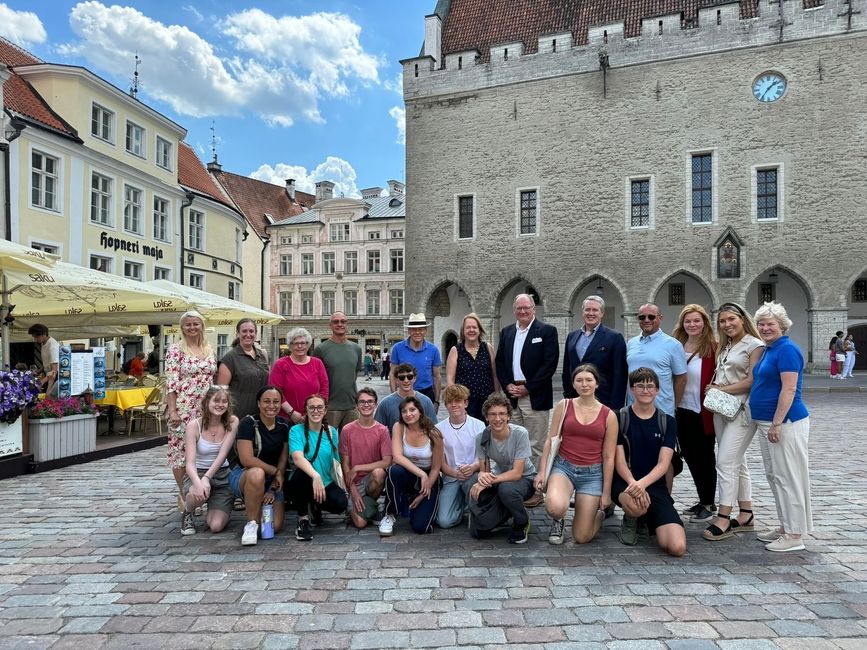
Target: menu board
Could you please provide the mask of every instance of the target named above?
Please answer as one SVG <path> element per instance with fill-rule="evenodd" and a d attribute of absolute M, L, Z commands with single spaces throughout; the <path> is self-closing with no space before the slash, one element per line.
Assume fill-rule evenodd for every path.
<path fill-rule="evenodd" d="M 69 346 L 60 346 L 59 365 L 58 395 L 62 398 L 79 395 L 89 390 L 93 393 L 94 399 L 101 399 L 105 397 L 105 347 L 99 347 L 84 351 L 71 350 Z"/>

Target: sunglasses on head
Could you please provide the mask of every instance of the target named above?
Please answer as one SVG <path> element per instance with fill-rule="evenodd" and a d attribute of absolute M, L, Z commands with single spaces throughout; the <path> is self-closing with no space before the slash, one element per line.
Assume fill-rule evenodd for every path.
<path fill-rule="evenodd" d="M 411 380 L 415 378 L 415 374 L 400 374 L 396 376 L 399 381 L 407 381 Z"/>
<path fill-rule="evenodd" d="M 656 320 L 657 316 L 657 315 L 653 314 L 649 314 L 647 315 L 639 315 L 638 318 L 639 321 L 643 321 L 647 320 L 652 321 Z"/>

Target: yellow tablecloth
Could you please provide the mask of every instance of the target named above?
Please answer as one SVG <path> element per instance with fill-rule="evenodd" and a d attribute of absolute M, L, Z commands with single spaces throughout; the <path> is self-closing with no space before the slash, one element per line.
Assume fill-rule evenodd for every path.
<path fill-rule="evenodd" d="M 114 406 L 121 412 L 132 407 L 139 406 L 143 406 L 151 392 L 158 389 L 151 387 L 131 387 L 120 389 L 107 389 L 105 398 L 99 400 L 95 400 L 95 404 L 106 406 Z"/>

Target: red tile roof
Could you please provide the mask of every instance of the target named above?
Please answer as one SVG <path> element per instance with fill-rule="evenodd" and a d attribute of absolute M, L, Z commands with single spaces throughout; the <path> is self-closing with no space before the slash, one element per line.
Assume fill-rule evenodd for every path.
<path fill-rule="evenodd" d="M 178 181 L 182 186 L 204 195 L 234 210 L 238 209 L 226 192 L 215 182 L 202 163 L 191 146 L 185 142 L 180 142 L 178 150 Z"/>
<path fill-rule="evenodd" d="M 488 60 L 492 44 L 523 41 L 525 53 L 537 52 L 539 36 L 570 31 L 576 44 L 583 45 L 588 43 L 588 27 L 621 21 L 625 22 L 625 36 L 634 37 L 640 35 L 641 19 L 669 14 L 683 13 L 686 18 L 697 18 L 699 8 L 732 3 L 732 0 L 451 0 L 449 12 L 444 22 L 442 40 L 443 54 L 478 49 L 483 61 Z M 740 14 L 743 19 L 758 16 L 758 0 L 740 0 Z M 805 0 L 806 5 L 821 4 L 820 0 Z"/>
<path fill-rule="evenodd" d="M 265 216 L 266 213 L 271 215 L 275 223 L 301 214 L 315 203 L 315 196 L 304 192 L 296 191 L 295 202 L 290 201 L 285 187 L 248 177 L 224 171 L 214 172 L 214 176 L 232 198 L 245 215 L 248 221 L 260 236 L 265 235 L 265 229 L 270 223 Z"/>
<path fill-rule="evenodd" d="M 58 133 L 78 140 L 77 131 L 58 115 L 43 99 L 31 85 L 14 72 L 15 67 L 42 64 L 41 60 L 0 36 L 0 61 L 12 69 L 12 74 L 9 79 L 4 85 L 4 106 L 11 114 L 15 114 L 31 122 L 48 128 Z"/>

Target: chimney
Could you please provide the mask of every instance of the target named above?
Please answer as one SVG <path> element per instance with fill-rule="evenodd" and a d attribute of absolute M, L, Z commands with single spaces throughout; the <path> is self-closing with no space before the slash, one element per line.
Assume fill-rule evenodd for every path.
<path fill-rule="evenodd" d="M 382 192 L 382 187 L 372 187 L 361 190 L 362 198 L 364 200 L 379 198 Z"/>
<path fill-rule="evenodd" d="M 295 202 L 295 179 L 285 179 L 286 191 L 288 195 L 291 202 Z"/>
<path fill-rule="evenodd" d="M 389 196 L 396 197 L 394 196 L 400 197 L 404 196 L 405 192 L 405 184 L 400 182 L 396 180 L 388 180 L 388 192 Z"/>
<path fill-rule="evenodd" d="M 316 183 L 316 202 L 327 200 L 333 198 L 333 190 L 335 186 L 335 183 L 328 181 L 321 181 Z"/>
<path fill-rule="evenodd" d="M 441 68 L 440 62 L 441 56 L 442 20 L 436 13 L 425 17 L 425 28 L 424 51 L 424 56 L 431 56 L 434 60 L 434 68 Z"/>
<path fill-rule="evenodd" d="M 222 169 L 221 165 L 219 163 L 216 158 L 215 159 L 207 163 L 206 167 L 209 172 L 214 173 L 221 173 Z"/>

